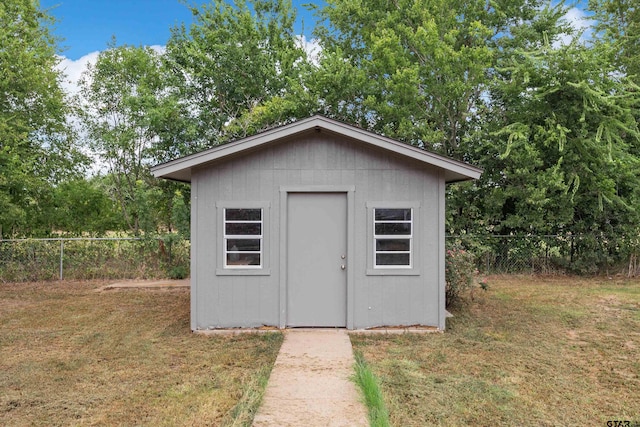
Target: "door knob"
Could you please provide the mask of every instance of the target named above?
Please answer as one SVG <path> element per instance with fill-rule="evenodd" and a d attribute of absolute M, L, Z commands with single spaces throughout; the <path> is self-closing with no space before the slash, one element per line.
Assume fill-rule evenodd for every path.
<path fill-rule="evenodd" d="M 342 271 L 343 270 L 347 269 L 346 268 L 346 267 L 343 263 L 341 266 Z"/>

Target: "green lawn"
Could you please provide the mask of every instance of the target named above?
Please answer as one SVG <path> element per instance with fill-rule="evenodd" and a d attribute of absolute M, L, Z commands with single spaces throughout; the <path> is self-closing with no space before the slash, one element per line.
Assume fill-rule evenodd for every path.
<path fill-rule="evenodd" d="M 597 278 L 505 276 L 489 278 L 490 290 L 484 294 L 476 292 L 474 301 L 469 300 L 453 309 L 455 317 L 449 320 L 447 333 L 443 334 L 389 336 L 352 336 L 353 347 L 362 353 L 368 365 L 378 378 L 392 426 L 461 425 L 488 426 L 505 425 L 560 426 L 605 426 L 608 420 L 626 420 L 640 424 L 640 280 Z"/>
<path fill-rule="evenodd" d="M 170 426 L 179 425 L 250 425 L 282 340 L 281 333 L 252 334 L 230 337 L 193 335 L 189 329 L 189 289 L 160 291 L 152 290 L 95 291 L 103 282 L 49 282 L 38 283 L 0 284 L 0 426 L 43 425 L 128 425 Z"/>

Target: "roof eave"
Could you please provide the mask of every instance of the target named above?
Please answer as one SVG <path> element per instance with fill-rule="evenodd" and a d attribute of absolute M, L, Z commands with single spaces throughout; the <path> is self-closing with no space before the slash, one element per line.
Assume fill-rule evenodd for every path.
<path fill-rule="evenodd" d="M 216 147 L 162 164 L 157 165 L 151 168 L 152 175 L 158 178 L 163 178 L 186 182 L 190 182 L 192 168 L 243 152 L 267 143 L 290 137 L 294 135 L 314 129 L 324 130 L 362 141 L 376 147 L 443 169 L 453 175 L 447 182 L 476 179 L 480 177 L 482 170 L 471 165 L 438 155 L 356 127 L 321 116 L 314 116 L 302 120 L 233 142 Z"/>

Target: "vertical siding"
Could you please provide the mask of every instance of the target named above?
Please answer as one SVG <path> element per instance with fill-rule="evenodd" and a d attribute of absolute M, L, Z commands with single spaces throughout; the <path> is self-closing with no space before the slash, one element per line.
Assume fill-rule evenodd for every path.
<path fill-rule="evenodd" d="M 326 132 L 311 132 L 295 141 L 275 143 L 239 157 L 195 170 L 192 175 L 192 234 L 193 246 L 192 263 L 193 309 L 192 328 L 197 329 L 245 326 L 278 325 L 280 309 L 280 187 L 285 186 L 318 185 L 355 186 L 355 202 L 353 259 L 348 263 L 353 273 L 353 321 L 355 329 L 387 325 L 403 325 L 422 324 L 439 326 L 440 283 L 443 279 L 440 267 L 440 230 L 438 224 L 443 185 L 438 170 L 413 160 L 400 158 Z M 256 276 L 216 276 L 216 264 L 221 258 L 221 237 L 217 229 L 222 220 L 217 217 L 216 201 L 270 202 L 270 211 L 268 248 L 270 275 Z M 414 260 L 422 273 L 418 276 L 366 275 L 369 248 L 367 238 L 367 201 L 419 201 L 421 207 L 416 210 L 415 253 L 420 256 Z"/>

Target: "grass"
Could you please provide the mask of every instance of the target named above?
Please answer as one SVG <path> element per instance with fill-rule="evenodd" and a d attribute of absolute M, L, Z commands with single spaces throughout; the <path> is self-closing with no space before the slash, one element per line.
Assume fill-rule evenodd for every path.
<path fill-rule="evenodd" d="M 254 376 L 249 383 L 245 385 L 245 392 L 239 401 L 230 412 L 231 416 L 225 424 L 225 425 L 234 427 L 239 426 L 251 426 L 261 402 L 268 382 L 272 366 L 265 366 Z"/>
<path fill-rule="evenodd" d="M 389 427 L 389 421 L 388 413 L 384 404 L 383 398 L 379 387 L 378 380 L 368 366 L 361 353 L 357 351 L 354 354 L 356 362 L 355 365 L 355 373 L 354 378 L 362 393 L 366 407 L 367 407 L 370 426 L 375 427 Z"/>
<path fill-rule="evenodd" d="M 606 425 L 607 420 L 626 420 L 640 424 L 640 284 L 640 280 L 561 277 L 506 276 L 489 278 L 490 290 L 486 293 L 476 293 L 474 301 L 467 300 L 453 310 L 455 317 L 449 320 L 446 334 L 383 336 L 352 335 L 352 342 L 379 381 L 391 425 L 400 426 L 440 425 L 445 426 L 474 425 L 478 426 L 509 425 L 565 426 Z"/>
<path fill-rule="evenodd" d="M 282 340 L 281 333 L 210 337 L 191 333 L 189 329 L 189 293 L 187 289 L 165 290 L 134 290 L 95 292 L 104 282 L 50 282 L 40 283 L 0 284 L 0 425 L 9 426 L 35 425 L 250 425 L 259 403 Z"/>

